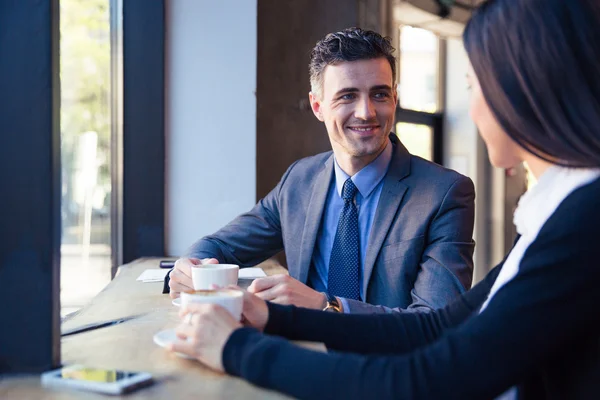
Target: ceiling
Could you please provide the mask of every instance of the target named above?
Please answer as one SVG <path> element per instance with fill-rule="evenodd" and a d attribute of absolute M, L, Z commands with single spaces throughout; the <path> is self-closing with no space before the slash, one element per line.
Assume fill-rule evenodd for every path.
<path fill-rule="evenodd" d="M 393 18 L 396 23 L 424 28 L 446 37 L 461 37 L 465 23 L 469 20 L 471 13 L 470 8 L 474 7 L 486 0 L 456 0 L 456 2 L 465 7 L 456 6 L 451 9 L 449 17 L 443 18 L 437 16 L 440 8 L 436 0 L 393 0 Z"/>
<path fill-rule="evenodd" d="M 469 6 L 476 6 L 479 4 L 483 3 L 485 0 L 455 0 L 455 3 L 458 3 L 462 5 Z"/>

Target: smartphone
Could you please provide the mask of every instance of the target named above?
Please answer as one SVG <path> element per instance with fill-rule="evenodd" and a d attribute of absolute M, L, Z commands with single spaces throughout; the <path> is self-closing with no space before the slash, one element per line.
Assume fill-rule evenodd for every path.
<path fill-rule="evenodd" d="M 159 267 L 162 268 L 173 268 L 175 264 L 175 261 L 166 260 L 162 260 L 161 262 L 160 260 Z"/>
<path fill-rule="evenodd" d="M 130 392 L 141 387 L 150 385 L 153 381 L 152 377 L 149 373 L 143 372 L 135 372 L 110 369 L 105 369 L 93 368 L 81 365 L 71 365 L 55 370 L 43 373 L 41 377 L 42 385 L 46 386 L 63 387 L 90 391 L 113 395 L 117 395 Z"/>

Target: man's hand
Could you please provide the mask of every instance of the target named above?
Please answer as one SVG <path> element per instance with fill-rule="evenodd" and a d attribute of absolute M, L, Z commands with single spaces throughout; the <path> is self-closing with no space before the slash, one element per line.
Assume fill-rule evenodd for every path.
<path fill-rule="evenodd" d="M 194 265 L 209 264 L 219 264 L 218 260 L 214 258 L 206 258 L 201 260 L 194 258 L 181 258 L 176 261 L 173 269 L 170 274 L 170 279 L 169 283 L 170 291 L 170 297 L 175 298 L 179 297 L 181 292 L 193 290 L 191 269 Z"/>
<path fill-rule="evenodd" d="M 316 291 L 287 275 L 275 275 L 254 280 L 248 289 L 249 292 L 255 294 L 261 299 L 284 305 L 294 305 L 300 307 L 322 310 L 326 304 L 326 296 L 322 293 Z"/>
<path fill-rule="evenodd" d="M 180 311 L 183 321 L 176 330 L 176 334 L 180 340 L 169 345 L 169 350 L 187 355 L 196 359 L 213 369 L 218 371 L 223 372 L 224 368 L 222 364 L 222 355 L 225 344 L 233 332 L 242 326 L 240 322 L 236 321 L 227 310 L 220 306 L 212 304 L 205 304 L 191 303 L 184 309 Z"/>

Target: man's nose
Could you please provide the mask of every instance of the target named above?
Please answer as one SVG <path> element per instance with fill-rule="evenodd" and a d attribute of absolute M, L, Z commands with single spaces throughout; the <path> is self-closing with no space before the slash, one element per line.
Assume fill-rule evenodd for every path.
<path fill-rule="evenodd" d="M 372 101 L 368 98 L 358 101 L 355 110 L 355 118 L 362 120 L 370 120 L 375 118 L 376 114 Z"/>

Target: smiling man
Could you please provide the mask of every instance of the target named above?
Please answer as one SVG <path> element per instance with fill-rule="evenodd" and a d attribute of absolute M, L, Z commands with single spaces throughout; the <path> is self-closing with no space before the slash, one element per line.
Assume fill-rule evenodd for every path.
<path fill-rule="evenodd" d="M 259 263 L 285 249 L 289 274 L 256 279 L 248 289 L 263 299 L 283 304 L 348 313 L 399 312 L 437 309 L 471 286 L 472 270 L 474 207 L 474 190 L 471 179 L 410 154 L 392 131 L 397 103 L 395 60 L 389 40 L 374 32 L 353 28 L 328 35 L 317 43 L 311 54 L 309 98 L 314 115 L 325 124 L 333 151 L 299 160 L 290 166 L 277 186 L 250 211 L 238 217 L 219 231 L 196 242 L 185 257 L 178 260 L 165 284 L 165 291 L 175 297 L 192 286 L 190 268 L 197 263 L 234 263 L 246 268 Z"/>

